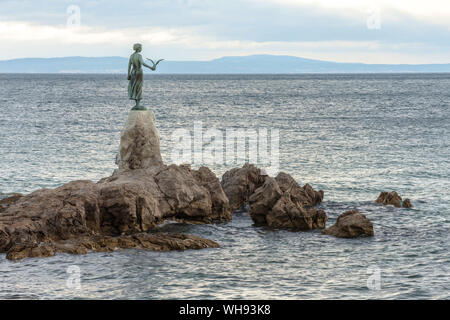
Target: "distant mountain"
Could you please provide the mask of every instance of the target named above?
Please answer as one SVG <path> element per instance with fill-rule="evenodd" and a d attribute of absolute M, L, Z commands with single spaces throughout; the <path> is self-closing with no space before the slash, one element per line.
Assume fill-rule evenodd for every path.
<path fill-rule="evenodd" d="M 225 57 L 208 61 L 164 61 L 159 64 L 157 73 L 182 74 L 257 74 L 316 73 L 401 73 L 424 72 L 450 72 L 450 64 L 374 64 L 352 63 L 341 63 L 307 59 L 293 56 L 271 55 L 251 55 L 245 56 Z M 62 58 L 29 58 L 0 61 L 0 73 L 127 73 L 128 58 L 119 57 L 64 57 Z"/>

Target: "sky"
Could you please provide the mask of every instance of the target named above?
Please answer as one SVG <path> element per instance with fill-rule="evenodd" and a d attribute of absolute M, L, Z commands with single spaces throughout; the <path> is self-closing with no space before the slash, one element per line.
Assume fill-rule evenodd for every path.
<path fill-rule="evenodd" d="M 135 1 L 113 0 L 0 0 L 0 60 L 29 57 L 98 56 L 130 56 L 133 43 L 141 42 L 146 56 L 171 60 L 208 60 L 225 56 L 238 56 L 256 54 L 288 55 L 314 59 L 342 62 L 387 63 L 450 63 L 450 0 L 239 0 L 145 0 Z"/>

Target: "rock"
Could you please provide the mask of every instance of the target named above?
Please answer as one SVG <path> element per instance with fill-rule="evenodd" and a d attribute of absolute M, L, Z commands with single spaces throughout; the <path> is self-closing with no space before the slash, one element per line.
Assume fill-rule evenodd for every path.
<path fill-rule="evenodd" d="M 402 207 L 407 208 L 411 208 L 413 207 L 409 198 L 406 198 L 402 203 Z"/>
<path fill-rule="evenodd" d="M 98 192 L 94 183 L 90 181 L 75 181 L 54 189 L 42 189 L 22 197 L 16 202 L 7 207 L 4 212 L 0 215 L 0 252 L 5 252 L 12 246 L 33 243 L 38 243 L 44 240 L 56 240 L 63 239 L 91 232 L 87 225 L 87 215 L 91 213 L 92 208 L 99 208 Z"/>
<path fill-rule="evenodd" d="M 55 252 L 53 246 L 50 244 L 39 244 L 27 243 L 25 244 L 17 244 L 11 247 L 7 253 L 6 258 L 10 260 L 20 260 L 24 258 L 31 257 L 47 257 L 54 256 Z"/>
<path fill-rule="evenodd" d="M 158 134 L 153 113 L 149 111 L 132 111 L 121 134 L 120 153 L 118 160 L 119 169 L 111 177 L 103 178 L 97 184 L 87 180 L 73 181 L 55 189 L 42 189 L 25 196 L 18 195 L 2 200 L 2 212 L 0 216 L 0 252 L 7 252 L 7 257 L 14 260 L 30 257 L 52 256 L 56 252 L 80 254 L 85 253 L 89 250 L 102 251 L 111 251 L 118 247 L 141 247 L 153 250 L 182 250 L 191 248 L 218 247 L 217 243 L 193 236 L 173 235 L 145 235 L 144 233 L 166 220 L 173 220 L 194 223 L 210 223 L 214 221 L 227 221 L 231 219 L 231 212 L 229 202 L 217 177 L 206 166 L 194 171 L 187 165 L 164 165 L 161 158 Z"/>
<path fill-rule="evenodd" d="M 325 228 L 328 217 L 323 209 L 318 209 L 318 210 L 314 208 L 309 210 L 317 210 L 315 214 L 314 215 L 313 229 L 323 229 Z"/>
<path fill-rule="evenodd" d="M 255 225 L 266 225 L 272 228 L 279 228 L 288 229 L 296 231 L 304 231 L 319 228 L 324 228 L 327 220 L 326 213 L 322 210 L 318 210 L 315 208 L 307 208 L 315 205 L 321 202 L 323 198 L 323 192 L 314 191 L 311 186 L 305 185 L 302 189 L 291 176 L 285 173 L 280 173 L 276 178 L 266 177 L 262 186 L 256 189 L 249 199 L 250 208 L 249 213 Z"/>
<path fill-rule="evenodd" d="M 316 191 L 308 184 L 306 184 L 302 187 L 300 187 L 293 177 L 286 173 L 280 172 L 275 179 L 278 183 L 283 193 L 288 192 L 292 200 L 293 201 L 301 206 L 315 206 L 323 201 L 324 193 L 322 190 Z"/>
<path fill-rule="evenodd" d="M 204 239 L 193 235 L 171 234 L 155 233 L 157 234 L 139 233 L 132 235 L 124 235 L 115 237 L 105 236 L 87 236 L 74 239 L 58 241 L 50 243 L 33 243 L 17 244 L 11 247 L 7 253 L 7 259 L 14 260 L 18 260 L 29 257 L 47 257 L 55 255 L 57 252 L 73 254 L 85 254 L 90 251 L 107 252 L 113 251 L 118 249 L 133 248 L 158 251 L 180 250 L 210 248 L 219 248 L 219 244 L 211 240 Z"/>
<path fill-rule="evenodd" d="M 392 205 L 396 207 L 401 207 L 402 198 L 394 191 L 390 192 L 381 192 L 379 196 L 376 200 L 377 203 L 380 203 L 384 205 Z"/>
<path fill-rule="evenodd" d="M 392 192 L 381 192 L 379 196 L 376 200 L 377 203 L 380 203 L 384 205 L 392 205 L 399 208 L 400 207 L 411 208 L 412 206 L 410 199 L 405 199 L 405 201 L 402 201 L 402 197 L 398 195 L 399 194 L 395 191 L 390 191 Z"/>
<path fill-rule="evenodd" d="M 196 170 L 191 170 L 194 177 L 200 185 L 207 189 L 210 195 L 212 203 L 212 207 L 211 218 L 216 221 L 228 221 L 232 219 L 230 206 L 228 198 L 223 190 L 220 182 L 216 175 L 208 168 L 203 166 Z"/>
<path fill-rule="evenodd" d="M 130 233 L 147 231 L 163 221 L 163 212 L 165 212 L 167 205 L 163 200 L 165 198 L 154 179 L 154 175 L 160 172 L 163 168 L 158 167 L 151 170 L 136 170 L 125 172 L 115 176 L 101 180 L 97 183 L 96 188 L 98 195 L 98 208 L 94 205 L 88 207 L 89 211 L 90 222 L 89 227 L 97 233 L 109 235 L 116 235 L 124 233 Z"/>
<path fill-rule="evenodd" d="M 337 237 L 344 238 L 355 238 L 361 236 L 374 236 L 373 226 L 369 219 L 364 215 L 359 212 L 359 210 L 350 210 L 352 211 L 347 211 L 341 214 L 334 225 L 322 231 L 323 234 L 330 235 Z"/>
<path fill-rule="evenodd" d="M 288 192 L 286 192 L 277 202 L 271 210 L 267 214 L 266 219 L 268 227 L 275 228 L 290 229 L 294 231 L 306 231 L 318 228 L 324 228 L 327 217 L 325 212 L 321 209 L 312 208 L 306 209 L 293 201 Z"/>
<path fill-rule="evenodd" d="M 139 233 L 147 231 L 168 219 L 193 223 L 210 223 L 216 221 L 229 221 L 231 217 L 228 201 L 217 178 L 209 169 L 192 170 L 187 166 L 171 165 L 124 171 L 114 176 L 102 179 L 97 184 L 87 180 L 71 182 L 55 189 L 42 189 L 22 197 L 5 209 L 0 216 L 0 252 L 6 252 L 13 246 L 32 243 L 53 242 L 94 235 L 111 236 Z"/>
<path fill-rule="evenodd" d="M 241 168 L 234 168 L 228 171 L 223 174 L 221 184 L 224 191 L 229 200 L 231 211 L 236 211 L 248 203 L 249 198 L 254 192 L 258 188 L 263 185 L 266 177 L 265 172 L 261 175 L 261 170 L 251 164 L 246 164 Z"/>
<path fill-rule="evenodd" d="M 116 161 L 119 167 L 119 171 L 131 169 L 143 169 L 155 166 L 159 166 L 163 164 L 160 152 L 160 146 L 159 135 L 155 123 L 155 117 L 152 111 L 148 110 L 149 111 L 130 111 L 129 116 L 124 128 L 121 133 L 120 148 L 119 146 L 120 151 Z"/>
<path fill-rule="evenodd" d="M 200 184 L 193 176 L 190 167 L 171 165 L 158 173 L 155 177 L 155 181 L 159 189 L 164 196 L 163 206 L 166 210 L 165 216 L 188 220 L 200 220 L 207 219 L 203 222 L 207 223 L 211 222 L 212 204 L 212 200 L 209 191 Z"/>
<path fill-rule="evenodd" d="M 19 193 L 13 193 L 2 199 L 0 199 L 0 212 L 1 212 L 8 206 L 18 201 L 23 195 Z"/>
<path fill-rule="evenodd" d="M 162 235 L 145 236 L 141 233 L 148 231 L 166 220 L 172 220 L 193 223 L 211 223 L 215 221 L 227 221 L 231 219 L 231 213 L 229 201 L 218 179 L 211 170 L 205 167 L 193 171 L 188 165 L 164 165 L 160 153 L 159 138 L 153 113 L 149 111 L 131 111 L 121 135 L 120 152 L 118 159 L 119 169 L 110 177 L 104 178 L 96 183 L 86 180 L 73 181 L 55 189 L 42 189 L 25 196 L 20 196 L 1 200 L 9 206 L 3 208 L 0 217 L 0 252 L 7 252 L 10 259 L 17 259 L 34 256 L 49 256 L 58 251 L 70 253 L 85 253 L 89 250 L 112 250 L 117 247 L 142 247 L 158 250 L 182 250 L 186 248 L 215 247 L 215 242 L 190 236 Z M 249 179 L 253 181 L 255 172 L 247 173 Z M 141 234 L 135 238 L 127 236 Z"/>
<path fill-rule="evenodd" d="M 274 178 L 267 177 L 263 185 L 257 189 L 256 189 L 254 193 L 250 196 L 249 201 L 250 208 L 249 213 L 253 221 L 258 225 L 264 225 L 268 223 L 266 217 L 268 213 L 273 207 L 278 200 L 282 196 L 282 192 L 277 182 Z"/>

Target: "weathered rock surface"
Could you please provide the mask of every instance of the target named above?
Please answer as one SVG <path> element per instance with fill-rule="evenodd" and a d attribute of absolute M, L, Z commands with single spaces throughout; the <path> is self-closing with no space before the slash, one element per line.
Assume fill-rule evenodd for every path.
<path fill-rule="evenodd" d="M 160 152 L 160 147 L 159 134 L 155 124 L 156 120 L 152 111 L 148 110 L 149 111 L 130 111 L 127 121 L 124 128 L 121 133 L 120 146 L 119 154 L 116 160 L 120 171 L 130 169 L 144 169 L 154 166 L 158 166 L 163 164 L 162 158 Z"/>
<path fill-rule="evenodd" d="M 74 181 L 55 189 L 42 189 L 20 198 L 5 209 L 0 215 L 0 252 L 9 252 L 12 247 L 29 243 L 55 242 L 82 236 L 92 236 L 96 235 L 113 236 L 145 232 L 167 219 L 195 223 L 210 223 L 214 221 L 226 221 L 232 219 L 228 201 L 221 188 L 219 181 L 209 169 L 191 170 L 189 166 L 165 165 L 146 169 L 127 170 L 94 183 L 90 181 Z"/>
<path fill-rule="evenodd" d="M 87 180 L 73 181 L 55 189 L 42 189 L 25 196 L 18 196 L 2 199 L 0 215 L 0 253 L 7 252 L 7 258 L 16 259 L 28 256 L 48 256 L 62 250 L 59 243 L 83 243 L 106 239 L 110 242 L 117 239 L 130 242 L 133 238 L 123 237 L 148 231 L 166 220 L 172 220 L 190 223 L 211 223 L 215 221 L 226 221 L 231 219 L 230 205 L 218 179 L 208 168 L 204 167 L 194 171 L 187 165 L 164 165 L 160 153 L 159 138 L 153 113 L 149 111 L 132 111 L 121 134 L 120 155 L 117 160 L 119 168 L 112 176 L 102 179 L 96 183 Z M 198 246 L 203 247 L 205 243 L 212 247 L 217 245 L 195 237 L 178 235 L 161 237 L 161 248 L 186 248 Z M 73 252 L 85 252 L 79 244 Z M 157 243 L 156 236 L 152 236 L 149 241 Z M 96 249 L 96 245 L 91 245 L 90 251 Z"/>
<path fill-rule="evenodd" d="M 246 164 L 241 168 L 234 168 L 228 171 L 223 174 L 221 183 L 224 191 L 229 200 L 230 204 L 231 210 L 234 211 L 248 204 L 250 198 L 256 190 L 263 185 L 267 177 L 268 177 L 262 170 L 251 164 Z M 280 172 L 275 179 L 281 189 L 282 193 L 289 192 L 293 198 L 303 206 L 314 206 L 320 203 L 323 199 L 323 190 L 316 191 L 308 184 L 302 187 L 299 186 L 295 180 L 288 173 Z"/>
<path fill-rule="evenodd" d="M 277 202 L 271 210 L 267 213 L 266 217 L 267 225 L 270 227 L 275 228 L 290 229 L 294 231 L 306 231 L 316 229 L 323 229 L 327 220 L 327 216 L 324 210 L 313 208 L 305 208 L 292 201 L 289 194 L 285 193 Z"/>
<path fill-rule="evenodd" d="M 11 194 L 4 198 L 0 199 L 0 212 L 1 212 L 8 206 L 12 204 L 22 197 L 23 197 L 23 195 L 19 193 L 13 193 L 15 194 Z"/>
<path fill-rule="evenodd" d="M 316 229 L 323 229 L 328 219 L 325 210 L 313 208 L 306 209 L 296 204 L 290 199 L 288 194 L 284 194 L 267 215 L 266 218 L 268 226 L 274 228 L 291 229 L 295 231 L 306 231 Z"/>
<path fill-rule="evenodd" d="M 249 213 L 256 225 L 266 225 L 273 228 L 277 228 L 290 229 L 296 231 L 304 231 L 319 228 L 324 228 L 327 220 L 326 214 L 323 210 L 312 207 L 322 201 L 323 197 L 323 191 L 314 191 L 308 184 L 301 188 L 294 179 L 289 175 L 285 173 L 279 173 L 275 179 L 267 177 L 265 183 L 260 188 L 256 189 L 254 193 L 249 199 L 250 205 Z"/>
<path fill-rule="evenodd" d="M 258 188 L 263 185 L 266 175 L 262 175 L 260 169 L 251 164 L 246 164 L 241 168 L 234 168 L 228 171 L 223 174 L 221 184 L 224 191 L 229 200 L 231 210 L 234 211 L 239 209 L 248 203 L 249 198 L 254 192 Z"/>
<path fill-rule="evenodd" d="M 229 201 L 224 191 L 218 178 L 209 168 L 205 167 L 200 167 L 199 170 L 193 170 L 191 171 L 194 177 L 199 184 L 208 190 L 211 198 L 212 206 L 211 219 L 217 221 L 227 221 L 232 219 L 230 206 Z"/>
<path fill-rule="evenodd" d="M 255 192 L 250 196 L 249 200 L 250 208 L 249 213 L 252 219 L 256 225 L 268 225 L 267 216 L 277 202 L 283 194 L 276 180 L 271 177 L 267 177 L 263 185 L 255 190 Z"/>
<path fill-rule="evenodd" d="M 0 253 L 6 253 L 8 259 L 17 260 L 28 257 L 47 257 L 59 252 L 75 254 L 82 254 L 92 251 L 111 251 L 121 248 L 138 248 L 152 250 L 182 250 L 220 247 L 216 242 L 191 235 L 147 233 L 165 220 L 172 220 L 187 223 L 208 223 L 231 220 L 233 211 L 249 204 L 249 213 L 255 224 L 298 231 L 325 228 L 327 213 L 315 207 L 323 201 L 324 191 L 316 191 L 308 183 L 302 187 L 288 174 L 281 172 L 274 178 L 270 177 L 262 170 L 250 164 L 227 171 L 220 181 L 211 170 L 205 167 L 193 171 L 189 165 L 164 165 L 161 157 L 158 132 L 155 125 L 155 119 L 152 111 L 132 111 L 121 134 L 120 151 L 116 161 L 119 167 L 112 176 L 102 179 L 96 183 L 86 180 L 73 181 L 55 189 L 42 189 L 25 196 L 19 194 L 0 200 Z M 322 232 L 340 237 L 355 237 L 361 235 L 373 235 L 373 227 L 369 220 L 357 211 L 350 211 L 342 214 L 334 225 Z M 399 196 L 394 193 L 382 193 L 377 201 L 386 204 L 398 203 Z M 404 200 L 402 206 L 411 206 L 409 199 Z"/>
<path fill-rule="evenodd" d="M 405 198 L 405 200 L 403 200 L 402 205 L 402 207 L 407 208 L 412 208 L 413 206 L 409 198 Z"/>
<path fill-rule="evenodd" d="M 315 206 L 323 201 L 324 193 L 322 190 L 316 191 L 308 184 L 306 184 L 302 187 L 300 187 L 293 177 L 286 173 L 280 172 L 275 179 L 283 192 L 284 193 L 288 193 L 292 201 L 297 204 L 301 206 Z"/>
<path fill-rule="evenodd" d="M 401 196 L 395 191 L 390 191 L 392 192 L 381 192 L 377 199 L 376 200 L 377 203 L 380 203 L 384 205 L 392 205 L 396 207 L 399 207 L 412 208 L 412 203 L 411 205 L 410 199 L 407 198 L 403 201 Z"/>
<path fill-rule="evenodd" d="M 19 260 L 28 257 L 47 257 L 54 256 L 57 252 L 73 254 L 85 254 L 90 251 L 105 252 L 113 251 L 118 249 L 135 248 L 156 251 L 183 250 L 191 249 L 218 248 L 219 244 L 211 240 L 203 239 L 196 236 L 179 234 L 164 234 L 160 233 L 156 234 L 140 233 L 126 236 L 124 235 L 115 237 L 99 235 L 89 237 L 85 236 L 74 239 L 55 241 L 57 242 L 44 242 L 38 243 L 34 242 L 22 243 L 13 245 L 9 250 L 6 257 L 11 260 Z"/>
<path fill-rule="evenodd" d="M 249 214 L 256 225 L 266 225 L 273 228 L 281 228 L 295 230 L 311 230 L 317 228 L 324 228 L 327 220 L 327 216 L 323 210 L 318 210 L 314 207 L 322 201 L 323 197 L 323 191 L 316 191 L 308 184 L 302 187 L 288 174 L 281 172 L 274 178 L 261 174 L 261 170 L 252 165 L 247 164 L 240 168 L 235 168 L 226 172 L 223 176 L 222 183 L 225 192 L 230 200 L 230 205 L 233 211 L 248 203 L 249 205 Z"/>
<path fill-rule="evenodd" d="M 359 212 L 359 210 L 350 210 L 352 211 L 347 211 L 341 214 L 334 225 L 322 231 L 323 234 L 330 235 L 337 237 L 344 238 L 355 238 L 361 236 L 374 236 L 373 226 L 369 219 L 364 215 Z"/>

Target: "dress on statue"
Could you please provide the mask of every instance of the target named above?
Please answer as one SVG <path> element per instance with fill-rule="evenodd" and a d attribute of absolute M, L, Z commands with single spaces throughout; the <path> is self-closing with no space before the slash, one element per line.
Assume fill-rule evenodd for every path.
<path fill-rule="evenodd" d="M 128 89 L 128 93 L 129 99 L 134 100 L 140 100 L 142 99 L 143 77 L 143 71 L 141 67 L 137 69 L 133 67 L 131 74 L 131 78 L 129 82 Z"/>

